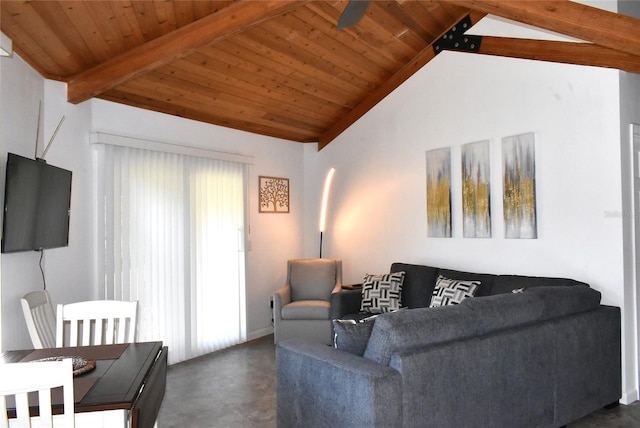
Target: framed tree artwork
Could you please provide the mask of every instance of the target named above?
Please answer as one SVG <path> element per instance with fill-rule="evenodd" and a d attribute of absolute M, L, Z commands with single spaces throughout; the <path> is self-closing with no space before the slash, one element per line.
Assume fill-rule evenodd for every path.
<path fill-rule="evenodd" d="M 264 176 L 259 176 L 259 213 L 289 213 L 289 179 L 285 178 Z"/>

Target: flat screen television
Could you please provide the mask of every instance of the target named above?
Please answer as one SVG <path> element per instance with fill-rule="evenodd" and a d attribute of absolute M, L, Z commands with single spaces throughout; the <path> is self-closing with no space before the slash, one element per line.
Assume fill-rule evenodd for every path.
<path fill-rule="evenodd" d="M 43 160 L 35 160 L 9 153 L 7 161 L 4 204 L 3 231 L 1 246 L 2 253 L 39 250 L 68 246 L 72 172 L 48 164 Z"/>

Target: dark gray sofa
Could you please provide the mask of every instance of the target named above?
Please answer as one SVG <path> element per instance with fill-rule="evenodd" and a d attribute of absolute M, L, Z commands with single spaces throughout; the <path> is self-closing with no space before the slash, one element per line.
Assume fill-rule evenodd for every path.
<path fill-rule="evenodd" d="M 406 271 L 402 293 L 403 305 L 411 308 L 380 315 L 376 318 L 363 356 L 326 346 L 299 341 L 284 341 L 277 346 L 277 419 L 279 428 L 292 427 L 560 427 L 604 406 L 616 404 L 621 396 L 620 308 L 601 305 L 599 292 L 580 282 L 567 279 L 498 275 L 483 275 L 424 266 L 393 263 L 391 272 Z M 482 283 L 475 297 L 466 299 L 459 305 L 427 308 L 438 274 L 453 279 L 480 279 Z M 333 316 L 358 318 L 360 290 L 345 290 L 334 298 Z"/>

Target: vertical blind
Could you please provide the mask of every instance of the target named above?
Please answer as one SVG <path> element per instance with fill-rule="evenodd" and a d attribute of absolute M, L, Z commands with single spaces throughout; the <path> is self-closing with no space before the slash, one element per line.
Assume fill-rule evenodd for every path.
<path fill-rule="evenodd" d="M 162 340 L 169 348 L 169 362 L 174 363 L 242 342 L 246 340 L 245 309 L 245 265 L 244 242 L 246 166 L 240 163 L 132 148 L 104 145 L 98 145 L 98 242 L 104 240 L 98 255 L 98 273 L 104 299 L 135 300 L 139 302 L 138 327 L 138 341 Z"/>

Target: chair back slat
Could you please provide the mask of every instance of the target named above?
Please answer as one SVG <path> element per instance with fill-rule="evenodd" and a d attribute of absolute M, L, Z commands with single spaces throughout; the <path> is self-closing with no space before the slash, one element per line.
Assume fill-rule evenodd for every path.
<path fill-rule="evenodd" d="M 22 310 L 32 343 L 35 349 L 50 348 L 55 346 L 55 331 L 56 319 L 53 306 L 48 292 L 44 290 L 40 290 L 25 294 L 21 300 Z"/>
<path fill-rule="evenodd" d="M 18 420 L 29 421 L 30 425 L 30 414 L 29 407 L 28 392 L 16 392 L 15 397 L 16 408 L 16 412 Z M 43 424 L 46 424 L 46 418 L 43 422 Z"/>
<path fill-rule="evenodd" d="M 99 300 L 74 303 L 65 305 L 58 305 L 56 328 L 56 346 L 82 346 L 121 343 L 131 343 L 135 342 L 137 331 L 137 302 L 132 302 L 109 300 Z M 68 339 L 64 337 L 68 331 Z"/>
<path fill-rule="evenodd" d="M 54 426 L 54 418 L 56 427 L 75 428 L 73 379 L 71 358 L 60 361 L 12 363 L 0 365 L 0 414 L 0 428 L 9 427 L 9 419 L 7 411 L 7 398 L 11 398 L 16 411 L 16 419 L 11 418 L 12 424 L 17 421 L 17 426 L 26 427 L 31 427 L 31 421 L 37 419 L 36 426 L 50 428 Z M 52 413 L 52 389 L 62 387 L 63 413 L 54 417 Z M 38 407 L 37 416 L 31 416 L 31 407 Z M 37 401 L 31 401 L 30 392 L 36 393 L 32 398 L 38 397 Z"/>
<path fill-rule="evenodd" d="M 115 321 L 121 319 L 119 318 L 110 318 L 106 320 L 107 327 L 106 331 L 109 332 L 113 332 L 113 334 L 108 334 L 105 339 L 107 344 L 113 344 L 114 342 L 114 335 L 118 335 L 117 336 L 116 342 L 123 340 L 124 340 L 124 336 L 121 340 L 120 338 L 118 329 L 114 327 L 116 325 Z"/>
<path fill-rule="evenodd" d="M 38 393 L 39 404 L 40 410 L 39 415 L 41 421 L 49 421 L 53 427 L 53 420 L 51 396 L 51 390 L 39 390 Z"/>

